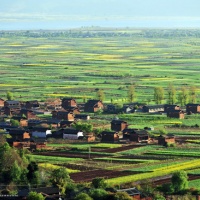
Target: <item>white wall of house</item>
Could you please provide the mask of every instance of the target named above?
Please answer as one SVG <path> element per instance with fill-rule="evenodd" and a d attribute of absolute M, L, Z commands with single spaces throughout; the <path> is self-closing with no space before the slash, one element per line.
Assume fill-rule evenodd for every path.
<path fill-rule="evenodd" d="M 48 130 L 45 132 L 33 131 L 32 133 L 32 137 L 45 138 L 46 138 L 47 135 L 52 134 L 51 130 Z"/>
<path fill-rule="evenodd" d="M 63 132 L 63 139 L 67 139 L 76 140 L 80 137 L 81 137 L 85 136 L 83 134 L 83 132 L 79 132 L 76 134 L 64 134 Z"/>

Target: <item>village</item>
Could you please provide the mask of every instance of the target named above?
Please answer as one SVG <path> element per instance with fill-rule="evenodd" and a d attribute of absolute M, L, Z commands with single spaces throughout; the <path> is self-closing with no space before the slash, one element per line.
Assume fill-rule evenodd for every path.
<path fill-rule="evenodd" d="M 1 117 L 0 128 L 5 131 L 6 134 L 10 134 L 12 138 L 8 138 L 7 141 L 11 146 L 18 148 L 30 148 L 31 150 L 45 148 L 46 144 L 48 138 L 56 138 L 72 140 L 79 140 L 83 139 L 87 142 L 95 142 L 96 135 L 92 132 L 83 132 L 83 130 L 74 129 L 72 125 L 80 121 L 89 123 L 91 118 L 90 113 L 96 113 L 100 111 L 113 114 L 115 111 L 115 106 L 112 104 L 103 104 L 103 102 L 99 100 L 89 100 L 85 103 L 78 104 L 74 98 L 65 98 L 61 99 L 49 99 L 45 102 L 40 103 L 36 100 L 32 101 L 21 102 L 14 100 L 6 100 L 0 99 L 1 113 Z M 151 127 L 146 127 L 142 130 L 131 128 L 129 128 L 127 122 L 117 118 L 110 121 L 110 130 L 104 130 L 99 135 L 98 142 L 108 142 L 112 143 L 127 140 L 138 143 L 149 143 L 155 142 L 155 138 L 153 139 L 149 138 L 148 130 L 151 130 Z M 185 114 L 200 113 L 200 104 L 187 104 L 184 112 L 179 105 L 174 105 L 165 104 L 161 105 L 143 105 L 136 109 L 134 108 L 135 104 L 130 102 L 130 105 L 125 104 L 122 109 L 125 113 L 141 112 L 153 114 L 166 114 L 168 117 L 173 118 L 184 119 Z M 157 143 L 161 145 L 166 145 L 166 143 L 175 143 L 175 135 L 168 135 L 162 136 L 162 135 L 157 138 Z M 51 116 L 46 119 L 40 119 L 37 115 L 40 114 L 47 115 L 51 114 Z M 19 126 L 14 126 L 10 121 L 15 120 L 19 121 Z M 99 115 L 93 115 L 94 119 Z"/>

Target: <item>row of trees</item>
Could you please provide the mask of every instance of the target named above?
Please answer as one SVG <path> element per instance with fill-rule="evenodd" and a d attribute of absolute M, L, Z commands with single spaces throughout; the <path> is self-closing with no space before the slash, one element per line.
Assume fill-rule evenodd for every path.
<path fill-rule="evenodd" d="M 166 99 L 168 104 L 174 104 L 177 102 L 181 104 L 182 106 L 187 104 L 188 103 L 196 103 L 197 93 L 196 95 L 197 88 L 194 86 L 188 87 L 184 87 L 184 86 L 179 89 L 176 89 L 173 84 L 169 84 L 165 91 L 163 87 L 155 87 L 154 90 L 154 97 L 153 99 L 157 105 L 162 103 L 164 99 Z M 134 101 L 136 98 L 135 86 L 134 85 L 130 85 L 128 88 L 127 93 L 127 101 L 130 102 L 134 102 Z M 103 89 L 98 89 L 96 95 L 97 99 L 103 101 L 105 98 L 105 94 Z M 113 101 L 111 98 L 111 103 L 113 103 Z M 166 92 L 166 96 L 165 94 Z"/>
<path fill-rule="evenodd" d="M 196 90 L 197 90 L 195 86 L 192 86 L 188 88 L 184 87 L 181 87 L 177 92 L 177 89 L 173 86 L 175 85 L 169 84 L 166 90 L 167 94 L 167 103 L 170 104 L 174 104 L 177 102 L 179 102 L 182 106 L 187 104 L 188 103 L 196 103 Z M 165 97 L 164 92 L 164 88 L 162 87 L 155 87 L 154 90 L 154 99 L 156 103 L 157 104 L 161 104 Z"/>

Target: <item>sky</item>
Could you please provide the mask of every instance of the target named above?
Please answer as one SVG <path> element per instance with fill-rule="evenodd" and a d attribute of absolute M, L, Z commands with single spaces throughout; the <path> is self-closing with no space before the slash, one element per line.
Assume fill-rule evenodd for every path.
<path fill-rule="evenodd" d="M 44 29 L 65 29 L 83 27 L 99 26 L 102 27 L 119 27 L 148 28 L 200 28 L 200 0 L 0 0 L 0 30 L 21 30 Z"/>

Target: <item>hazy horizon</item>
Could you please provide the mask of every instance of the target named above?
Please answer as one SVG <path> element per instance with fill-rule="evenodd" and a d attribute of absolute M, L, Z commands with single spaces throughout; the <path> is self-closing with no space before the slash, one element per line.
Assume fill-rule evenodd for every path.
<path fill-rule="evenodd" d="M 65 0 L 42 0 L 41 2 L 38 0 L 4 0 L 1 2 L 0 13 L 0 30 L 22 30 L 45 29 L 67 29 L 72 28 L 97 26 L 102 27 L 119 27 L 142 28 L 200 28 L 200 15 L 199 8 L 200 2 L 196 0 L 151 0 L 122 0 L 88 0 L 84 1 L 78 0 L 71 1 Z"/>

